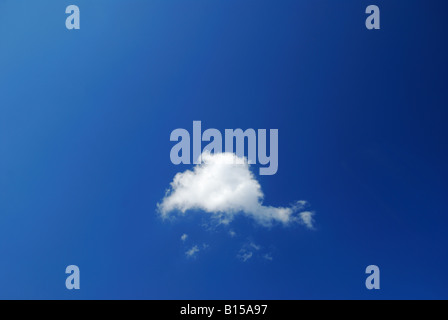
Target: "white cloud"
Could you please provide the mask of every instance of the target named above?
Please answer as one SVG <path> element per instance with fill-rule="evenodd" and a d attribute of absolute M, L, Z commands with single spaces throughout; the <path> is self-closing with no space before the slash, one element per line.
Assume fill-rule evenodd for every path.
<path fill-rule="evenodd" d="M 249 245 L 249 246 L 258 251 L 262 248 L 260 246 L 255 244 L 256 243 L 251 242 Z"/>
<path fill-rule="evenodd" d="M 263 255 L 263 258 L 267 260 L 272 261 L 273 259 L 272 255 L 267 253 L 268 254 Z"/>
<path fill-rule="evenodd" d="M 188 257 L 192 257 L 196 255 L 199 251 L 198 245 L 197 247 L 196 245 L 194 246 L 189 250 L 186 253 L 186 254 Z"/>
<path fill-rule="evenodd" d="M 185 215 L 188 210 L 201 210 L 210 214 L 212 218 L 223 224 L 229 224 L 236 215 L 242 214 L 253 219 L 263 226 L 270 226 L 274 223 L 280 223 L 284 225 L 288 225 L 294 222 L 298 222 L 308 226 L 308 216 L 302 216 L 298 213 L 305 205 L 306 201 L 299 201 L 289 207 L 276 207 L 263 205 L 263 193 L 260 185 L 251 171 L 247 162 L 232 153 L 220 153 L 216 154 L 202 153 L 202 159 L 203 163 L 196 166 L 191 170 L 176 174 L 170 188 L 163 199 L 158 205 L 158 209 L 163 218 L 169 218 L 173 212 L 180 212 Z"/>
<path fill-rule="evenodd" d="M 231 231 L 230 229 L 229 234 L 232 238 L 236 236 L 236 232 L 232 230 Z"/>
<path fill-rule="evenodd" d="M 245 262 L 251 258 L 252 258 L 253 254 L 252 252 L 242 252 L 237 256 L 244 262 Z"/>
<path fill-rule="evenodd" d="M 181 237 L 181 240 L 184 242 L 187 240 L 188 236 L 187 234 L 183 234 Z"/>
<path fill-rule="evenodd" d="M 258 257 L 262 256 L 264 259 L 266 255 L 261 255 L 261 254 L 260 250 L 263 248 L 261 246 L 256 244 L 253 242 L 246 242 L 239 251 L 237 255 L 237 259 L 238 258 L 244 262 L 252 258 Z"/>
<path fill-rule="evenodd" d="M 305 211 L 306 212 L 301 212 L 299 216 L 301 221 L 301 223 L 305 224 L 309 229 L 314 229 L 314 220 L 313 218 L 314 214 L 313 212 Z"/>

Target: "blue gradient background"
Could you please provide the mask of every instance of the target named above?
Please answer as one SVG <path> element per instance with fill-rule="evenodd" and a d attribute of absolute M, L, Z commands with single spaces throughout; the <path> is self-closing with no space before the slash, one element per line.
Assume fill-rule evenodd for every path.
<path fill-rule="evenodd" d="M 60 1 L 0 0 L 0 299 L 383 299 L 448 298 L 447 203 L 447 40 L 446 1 L 223 0 L 130 0 Z M 284 206 L 295 200 L 307 199 L 316 213 L 316 231 L 298 227 L 264 229 L 240 218 L 232 226 L 239 236 L 231 240 L 225 228 L 212 231 L 202 228 L 200 213 L 174 222 L 163 222 L 154 211 L 175 173 L 192 167 L 171 165 L 169 133 L 178 127 L 192 130 L 192 120 L 201 120 L 204 128 L 279 128 L 279 170 L 276 175 L 259 177 L 267 205 Z M 273 252 L 273 262 L 255 257 L 243 264 L 235 256 L 246 241 L 252 241 Z M 366 6 L 374 3 L 381 7 L 381 31 L 369 31 L 364 27 Z M 381 268 L 381 291 L 368 291 L 365 287 L 365 268 L 372 263 Z M 67 31 L 65 8 L 72 3 L 81 8 L 81 31 Z M 65 268 L 72 263 L 81 268 L 81 291 L 67 291 Z M 193 242 L 211 245 L 194 259 L 186 259 L 185 252 Z M 188 232 L 191 243 L 182 244 L 179 237 Z"/>

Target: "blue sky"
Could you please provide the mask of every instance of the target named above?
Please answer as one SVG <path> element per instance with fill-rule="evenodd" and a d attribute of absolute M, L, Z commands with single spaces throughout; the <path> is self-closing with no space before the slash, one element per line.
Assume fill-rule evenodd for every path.
<path fill-rule="evenodd" d="M 1 0 L 0 5 L 0 298 L 77 299 L 433 299 L 448 298 L 447 205 L 446 199 L 448 171 L 446 89 L 447 78 L 446 3 L 439 1 L 264 1 L 232 0 L 150 1 L 98 0 L 54 1 Z M 279 129 L 279 170 L 274 176 L 260 176 L 253 171 L 263 190 L 265 204 L 280 207 L 297 200 L 307 200 L 315 214 L 315 231 L 299 225 L 265 227 L 239 216 L 227 227 L 204 228 L 207 216 L 198 210 L 174 221 L 162 221 L 156 210 L 175 174 L 193 168 L 189 165 L 174 166 L 170 160 L 170 132 L 178 127 L 191 131 L 193 120 L 201 120 L 204 128 Z M 81 9 L 81 30 L 69 31 L 65 28 L 65 6 L 76 3 Z M 74 263 L 81 269 L 81 291 L 68 291 L 65 287 L 65 267 Z M 369 31 L 364 26 L 366 6 L 377 3 L 381 10 L 381 30 Z M 365 288 L 365 268 L 373 263 L 381 269 L 381 290 L 371 292 Z M 246 263 L 236 256 L 252 243 L 260 247 Z M 184 253 L 196 244 L 202 249 L 191 259 Z M 266 253 L 272 255 L 272 261 L 262 258 Z"/>

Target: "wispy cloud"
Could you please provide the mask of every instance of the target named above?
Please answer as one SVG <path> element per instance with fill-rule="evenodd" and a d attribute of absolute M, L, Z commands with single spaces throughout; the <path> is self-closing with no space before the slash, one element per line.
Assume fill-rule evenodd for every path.
<path fill-rule="evenodd" d="M 250 259 L 252 258 L 253 254 L 252 252 L 239 252 L 241 253 L 237 256 L 244 262 L 245 262 Z"/>
<path fill-rule="evenodd" d="M 181 237 L 181 240 L 184 242 L 187 240 L 188 236 L 187 234 L 183 234 Z"/>
<path fill-rule="evenodd" d="M 261 246 L 256 244 L 253 242 L 248 242 L 244 244 L 238 253 L 237 256 L 241 261 L 245 262 L 250 259 L 254 257 L 256 253 L 258 253 L 261 249 L 262 248 Z"/>
<path fill-rule="evenodd" d="M 310 213 L 301 215 L 301 211 L 306 203 L 305 201 L 297 201 L 293 206 L 285 207 L 264 206 L 263 201 L 264 196 L 260 185 L 244 159 L 238 157 L 232 153 L 220 153 L 216 154 L 202 153 L 202 164 L 197 165 L 191 170 L 176 174 L 166 195 L 158 205 L 158 210 L 163 217 L 167 218 L 177 212 L 184 214 L 191 210 L 201 210 L 210 214 L 211 218 L 222 224 L 229 224 L 238 215 L 243 215 L 251 218 L 261 225 L 270 226 L 276 223 L 287 225 L 294 223 L 301 223 L 308 227 L 313 224 Z"/>
<path fill-rule="evenodd" d="M 268 254 L 264 254 L 263 257 L 263 258 L 267 260 L 272 261 L 273 259 L 272 255 L 267 253 Z"/>
<path fill-rule="evenodd" d="M 262 259 L 270 261 L 273 261 L 273 258 L 271 252 L 267 251 L 260 245 L 252 241 L 251 241 L 244 243 L 237 255 L 237 258 L 241 260 L 243 262 L 245 262 L 250 259 Z"/>
<path fill-rule="evenodd" d="M 186 252 L 187 257 L 192 257 L 194 256 L 200 251 L 197 245 L 194 246 L 189 250 Z"/>
<path fill-rule="evenodd" d="M 313 220 L 314 213 L 309 211 L 304 211 L 306 212 L 301 212 L 299 216 L 302 223 L 310 229 L 314 229 L 314 218 Z"/>

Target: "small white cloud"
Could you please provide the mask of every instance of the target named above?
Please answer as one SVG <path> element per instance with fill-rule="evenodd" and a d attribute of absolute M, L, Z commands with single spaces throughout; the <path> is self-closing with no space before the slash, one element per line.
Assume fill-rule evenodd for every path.
<path fill-rule="evenodd" d="M 253 254 L 252 252 L 244 252 L 246 251 L 242 252 L 237 256 L 244 262 L 245 262 L 251 258 L 252 258 Z"/>
<path fill-rule="evenodd" d="M 186 252 L 187 257 L 192 257 L 196 255 L 199 251 L 199 249 L 197 245 L 194 246 L 189 250 Z"/>
<path fill-rule="evenodd" d="M 244 244 L 240 250 L 237 256 L 240 259 L 244 262 L 254 257 L 261 248 L 262 247 L 258 245 L 253 242 L 248 242 Z"/>
<path fill-rule="evenodd" d="M 308 205 L 308 202 L 304 200 L 300 200 L 296 202 L 296 205 L 301 207 L 302 208 L 303 208 Z"/>
<path fill-rule="evenodd" d="M 181 237 L 181 240 L 184 242 L 187 240 L 188 236 L 187 234 L 183 234 Z"/>
<path fill-rule="evenodd" d="M 302 223 L 308 227 L 310 229 L 314 229 L 314 218 L 313 220 L 314 213 L 309 211 L 304 211 L 306 212 L 301 212 L 299 216 L 301 220 L 301 224 Z"/>
<path fill-rule="evenodd" d="M 251 242 L 249 245 L 249 246 L 258 251 L 262 248 L 260 246 L 255 244 L 256 243 Z"/>
<path fill-rule="evenodd" d="M 280 223 L 286 225 L 296 222 L 308 223 L 298 214 L 307 202 L 299 201 L 289 207 L 276 207 L 263 205 L 263 193 L 259 183 L 249 168 L 249 164 L 243 158 L 239 158 L 232 153 L 220 153 L 214 154 L 202 153 L 202 164 L 197 165 L 191 170 L 176 174 L 170 188 L 158 206 L 158 210 L 163 218 L 168 218 L 174 212 L 180 212 L 184 214 L 191 210 L 200 210 L 210 214 L 212 218 L 222 224 L 229 224 L 236 215 L 244 215 L 253 219 L 263 226 L 270 226 L 274 223 Z"/>
<path fill-rule="evenodd" d="M 232 230 L 231 231 L 230 229 L 229 234 L 232 238 L 236 236 L 236 232 Z"/>
<path fill-rule="evenodd" d="M 271 261 L 273 260 L 273 258 L 271 254 L 264 254 L 263 257 L 265 259 Z"/>

